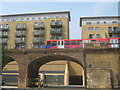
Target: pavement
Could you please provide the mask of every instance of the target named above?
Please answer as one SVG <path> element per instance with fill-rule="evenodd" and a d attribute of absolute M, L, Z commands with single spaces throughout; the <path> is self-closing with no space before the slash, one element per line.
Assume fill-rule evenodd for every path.
<path fill-rule="evenodd" d="M 2 89 L 0 90 L 120 90 L 120 89 L 103 89 L 105 88 L 99 89 L 95 89 L 97 88 L 91 89 L 86 89 L 78 87 L 51 87 L 39 88 L 35 87 L 37 88 L 19 88 L 16 86 L 12 87 L 14 86 L 1 86 Z"/>

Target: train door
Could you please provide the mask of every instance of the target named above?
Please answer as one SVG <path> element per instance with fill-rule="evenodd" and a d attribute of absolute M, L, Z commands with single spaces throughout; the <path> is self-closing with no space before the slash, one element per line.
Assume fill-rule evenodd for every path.
<path fill-rule="evenodd" d="M 119 39 L 110 39 L 111 47 L 119 47 L 118 40 Z"/>
<path fill-rule="evenodd" d="M 83 40 L 83 48 L 87 47 L 87 44 L 90 43 L 90 40 Z"/>
<path fill-rule="evenodd" d="M 64 48 L 64 41 L 62 40 L 63 41 L 58 41 L 57 44 L 58 48 Z"/>

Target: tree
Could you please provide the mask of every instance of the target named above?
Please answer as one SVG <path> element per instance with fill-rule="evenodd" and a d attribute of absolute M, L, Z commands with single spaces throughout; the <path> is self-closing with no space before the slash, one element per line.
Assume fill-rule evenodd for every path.
<path fill-rule="evenodd" d="M 2 58 L 2 69 L 3 69 L 5 65 L 9 63 L 9 62 L 13 60 L 9 57 L 7 56 L 6 55 L 7 49 L 5 48 L 6 46 L 7 45 L 4 44 L 0 45 L 0 49 L 1 53 L 0 51 L 0 56 L 2 56 L 1 60 Z"/>

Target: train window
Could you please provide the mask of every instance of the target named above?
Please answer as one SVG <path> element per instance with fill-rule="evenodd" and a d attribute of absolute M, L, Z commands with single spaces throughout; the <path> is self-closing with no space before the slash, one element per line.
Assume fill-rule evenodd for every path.
<path fill-rule="evenodd" d="M 76 41 L 74 39 L 71 43 L 72 45 L 76 45 Z"/>
<path fill-rule="evenodd" d="M 90 40 L 84 40 L 84 43 L 90 43 Z"/>
<path fill-rule="evenodd" d="M 80 39 L 78 42 L 77 40 L 77 45 L 82 45 L 82 41 Z"/>
<path fill-rule="evenodd" d="M 47 41 L 47 46 L 50 46 L 51 42 L 49 41 Z"/>
<path fill-rule="evenodd" d="M 91 40 L 91 42 L 96 42 L 96 40 Z"/>
<path fill-rule="evenodd" d="M 108 40 L 107 38 L 106 43 L 109 43 L 109 39 Z"/>
<path fill-rule="evenodd" d="M 58 41 L 58 45 L 60 45 L 60 41 Z"/>
<path fill-rule="evenodd" d="M 57 41 L 52 41 L 52 45 L 54 46 L 57 46 Z"/>
<path fill-rule="evenodd" d="M 61 45 L 64 45 L 64 43 L 65 42 L 61 41 Z"/>
<path fill-rule="evenodd" d="M 66 41 L 65 44 L 66 45 L 70 45 L 70 41 Z"/>
<path fill-rule="evenodd" d="M 113 43 L 118 43 L 118 39 L 111 39 L 110 42 Z"/>

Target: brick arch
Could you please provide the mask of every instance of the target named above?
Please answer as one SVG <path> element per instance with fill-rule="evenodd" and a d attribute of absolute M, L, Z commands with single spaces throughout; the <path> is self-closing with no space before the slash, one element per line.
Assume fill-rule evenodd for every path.
<path fill-rule="evenodd" d="M 76 58 L 72 56 L 66 55 L 56 55 L 58 54 L 54 55 L 56 54 L 52 55 L 43 56 L 34 60 L 31 62 L 30 63 L 28 66 L 27 76 L 28 80 L 30 78 L 37 78 L 38 77 L 39 69 L 41 66 L 49 62 L 54 61 L 64 60 L 68 61 L 72 61 L 78 63 L 81 67 L 82 65 L 83 70 L 84 68 L 83 62 L 82 64 L 81 61 Z"/>
<path fill-rule="evenodd" d="M 19 70 L 19 64 L 13 57 L 9 56 L 6 57 L 9 57 L 10 59 L 5 65 L 2 69 L 4 70 L 2 70 L 3 72 L 3 77 L 2 77 L 4 82 L 5 79 L 5 84 L 3 85 L 6 85 L 6 83 L 14 83 L 18 84 L 19 76 L 19 71 L 17 76 L 15 72 L 12 71 L 18 71 L 13 69 L 16 68 Z M 11 65 L 9 64 L 13 62 L 16 62 L 14 63 L 18 66 L 17 67 L 15 66 L 11 66 L 12 68 L 10 70 L 8 65 Z M 10 73 L 8 73 L 9 70 Z M 14 81 L 13 79 L 14 77 Z M 9 74 L 6 74 L 7 73 Z M 12 74 L 11 75 L 11 73 L 12 73 Z M 7 75 L 8 75 L 8 76 L 7 77 Z M 8 78 L 9 78 L 9 79 L 8 80 Z"/>
<path fill-rule="evenodd" d="M 7 62 L 4 67 L 1 68 L 3 68 L 9 63 L 13 61 L 16 61 L 17 62 L 15 59 L 14 57 L 7 55 L 5 56 L 10 60 L 7 60 Z M 17 63 L 17 64 L 18 64 L 19 63 Z"/>

